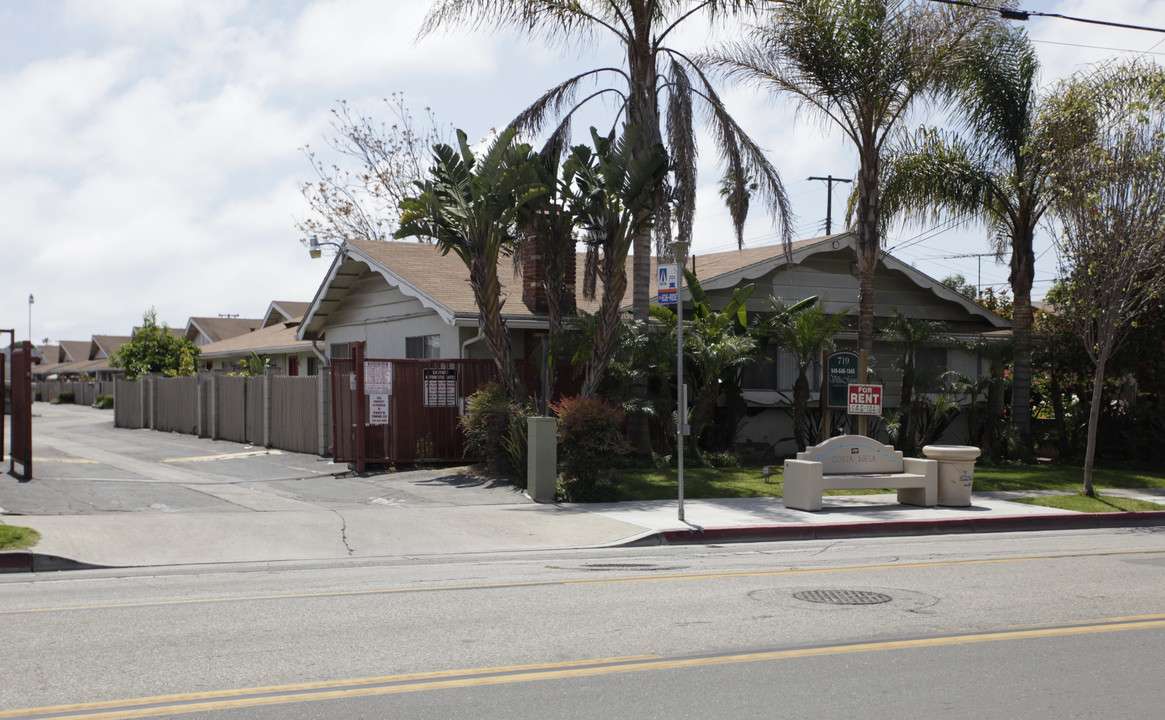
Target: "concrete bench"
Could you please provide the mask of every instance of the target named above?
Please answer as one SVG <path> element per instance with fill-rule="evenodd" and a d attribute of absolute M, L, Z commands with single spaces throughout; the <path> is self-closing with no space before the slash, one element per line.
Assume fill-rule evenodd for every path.
<path fill-rule="evenodd" d="M 822 510 L 822 496 L 825 489 L 896 489 L 899 503 L 923 506 L 936 506 L 938 487 L 937 461 L 902 457 L 902 453 L 873 439 L 858 435 L 846 435 L 831 438 L 820 444 L 810 448 L 784 463 L 784 505 L 789 508 L 810 511 Z"/>

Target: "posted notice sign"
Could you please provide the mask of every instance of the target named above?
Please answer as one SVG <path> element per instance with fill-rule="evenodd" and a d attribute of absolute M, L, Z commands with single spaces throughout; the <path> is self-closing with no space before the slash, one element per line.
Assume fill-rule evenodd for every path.
<path fill-rule="evenodd" d="M 848 413 L 858 415 L 880 415 L 882 411 L 882 393 L 883 387 L 879 385 L 861 384 L 849 384 L 848 389 Z"/>
<path fill-rule="evenodd" d="M 657 301 L 659 305 L 672 304 L 678 303 L 678 291 L 677 287 L 678 277 L 678 266 L 674 263 L 660 264 L 658 268 L 657 291 Z"/>

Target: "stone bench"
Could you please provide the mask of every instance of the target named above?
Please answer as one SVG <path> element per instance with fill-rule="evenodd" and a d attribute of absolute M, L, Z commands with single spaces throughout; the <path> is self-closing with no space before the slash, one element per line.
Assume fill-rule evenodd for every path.
<path fill-rule="evenodd" d="M 902 453 L 873 439 L 858 435 L 845 435 L 831 438 L 784 462 L 784 505 L 789 508 L 810 511 L 821 511 L 823 491 L 827 489 L 896 489 L 899 503 L 923 506 L 936 506 L 938 487 L 937 461 L 902 457 Z"/>

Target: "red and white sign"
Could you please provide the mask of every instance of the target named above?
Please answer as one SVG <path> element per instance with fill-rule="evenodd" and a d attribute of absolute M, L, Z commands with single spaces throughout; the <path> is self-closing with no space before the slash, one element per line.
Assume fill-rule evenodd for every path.
<path fill-rule="evenodd" d="M 859 384 L 848 384 L 848 413 L 858 415 L 880 415 L 882 411 L 882 394 L 883 386 L 879 385 Z"/>

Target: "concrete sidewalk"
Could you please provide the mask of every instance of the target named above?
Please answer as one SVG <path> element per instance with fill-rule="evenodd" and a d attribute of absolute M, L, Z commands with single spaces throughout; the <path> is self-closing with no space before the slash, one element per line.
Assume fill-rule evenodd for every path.
<path fill-rule="evenodd" d="M 974 493 L 972 506 L 964 508 L 922 508 L 896 504 L 895 495 L 828 496 L 824 511 L 813 513 L 786 509 L 778 498 L 690 500 L 685 503 L 685 523 L 678 522 L 676 500 L 576 505 L 536 504 L 508 483 L 471 477 L 454 468 L 358 476 L 321 458 L 175 434 L 112 428 L 112 413 L 74 406 L 37 404 L 34 409 L 34 480 L 23 484 L 11 475 L 0 476 L 0 523 L 33 527 L 43 538 L 31 552 L 0 554 L 0 570 L 52 570 L 81 565 L 118 567 L 411 556 L 457 553 L 521 551 L 652 543 L 715 542 L 1101 526 L 1105 524 L 1165 525 L 1165 513 L 1085 515 L 1007 501 L 1008 494 Z M 1160 500 L 1155 491 L 1129 492 Z"/>

